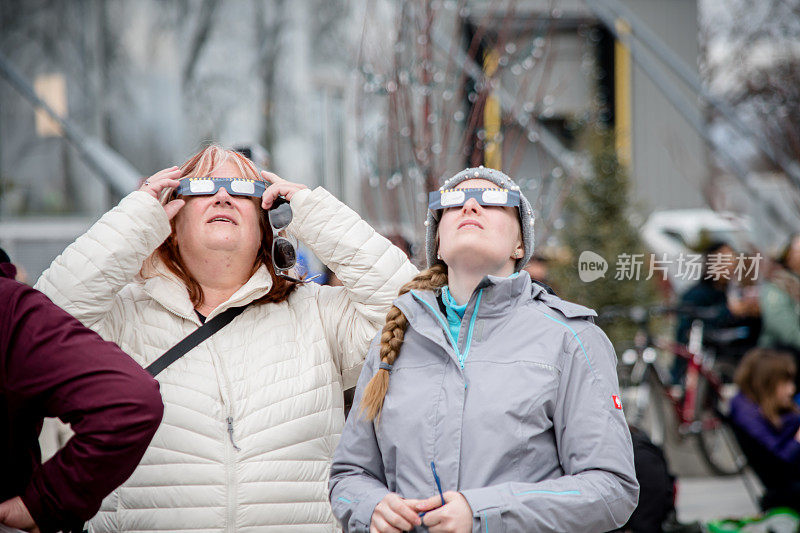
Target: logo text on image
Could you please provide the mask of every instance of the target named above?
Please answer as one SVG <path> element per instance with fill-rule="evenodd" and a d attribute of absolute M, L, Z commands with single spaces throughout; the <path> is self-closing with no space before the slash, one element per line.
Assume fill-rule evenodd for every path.
<path fill-rule="evenodd" d="M 578 261 L 578 268 L 579 278 L 584 282 L 591 282 L 604 276 L 608 269 L 608 263 L 601 255 L 589 250 L 585 250 L 580 255 Z"/>

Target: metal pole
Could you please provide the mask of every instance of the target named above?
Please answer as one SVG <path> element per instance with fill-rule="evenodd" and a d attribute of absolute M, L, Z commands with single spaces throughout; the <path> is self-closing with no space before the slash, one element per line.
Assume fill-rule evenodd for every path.
<path fill-rule="evenodd" d="M 725 147 L 714 145 L 705 122 L 698 110 L 691 104 L 670 79 L 647 58 L 643 56 L 643 51 L 639 45 L 630 35 L 618 31 L 613 15 L 596 5 L 594 9 L 596 14 L 613 34 L 628 47 L 635 62 L 660 90 L 668 100 L 709 146 L 713 147 L 753 198 L 766 206 L 768 212 L 778 224 L 793 232 L 794 227 L 790 220 L 776 209 L 774 205 L 768 199 L 764 198 L 756 185 L 752 183 L 749 172 Z"/>
<path fill-rule="evenodd" d="M 711 95 L 703 88 L 698 75 L 670 48 L 664 44 L 656 34 L 630 9 L 618 0 L 586 0 L 587 5 L 598 15 L 603 8 L 611 12 L 612 19 L 623 18 L 629 24 L 635 37 L 639 39 L 688 86 L 705 101 L 723 115 L 726 120 L 748 138 L 754 141 L 756 145 L 768 158 L 785 172 L 795 186 L 800 190 L 800 164 L 778 147 L 774 146 L 758 131 L 745 124 L 727 103 Z M 613 23 L 606 23 L 612 29 Z"/>
<path fill-rule="evenodd" d="M 16 90 L 35 107 L 41 108 L 54 120 L 60 125 L 65 139 L 72 144 L 82 159 L 97 176 L 108 184 L 115 194 L 122 196 L 126 195 L 137 187 L 142 174 L 120 155 L 98 140 L 84 134 L 68 120 L 63 118 L 53 111 L 51 107 L 39 97 L 28 82 L 7 59 L 4 55 L 0 52 L 0 75 Z"/>

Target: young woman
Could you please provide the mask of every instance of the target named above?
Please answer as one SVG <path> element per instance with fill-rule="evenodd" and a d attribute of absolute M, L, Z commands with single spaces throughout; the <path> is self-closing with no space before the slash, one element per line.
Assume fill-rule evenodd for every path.
<path fill-rule="evenodd" d="M 400 286 L 416 274 L 405 255 L 321 187 L 313 190 L 259 170 L 239 153 L 209 145 L 182 165 L 158 172 L 99 221 L 55 260 L 36 285 L 55 302 L 146 367 L 202 324 L 233 307 L 248 307 L 233 321 L 157 375 L 165 406 L 162 424 L 133 476 L 107 499 L 89 527 L 93 531 L 331 531 L 336 527 L 326 496 L 329 461 L 344 422 L 342 389 L 354 385 L 370 340 L 375 335 Z M 343 288 L 296 283 L 282 270 L 290 261 L 281 248 L 292 234 L 303 242 L 343 281 Z M 289 200 L 294 219 L 273 220 L 265 214 L 279 195 Z M 179 194 L 158 201 L 165 189 L 178 187 Z"/>
<path fill-rule="evenodd" d="M 605 531 L 624 525 L 635 507 L 638 494 L 630 435 L 619 402 L 615 352 L 605 335 L 593 322 L 594 311 L 559 299 L 520 271 L 533 252 L 533 219 L 530 205 L 511 179 L 500 172 L 480 167 L 460 172 L 432 194 L 427 224 L 428 268 L 402 288 L 380 336 L 373 342 L 358 384 L 354 403 L 331 469 L 330 496 L 335 515 L 347 532 L 397 532 L 424 526 L 433 532 L 504 531 Z"/>
<path fill-rule="evenodd" d="M 794 401 L 796 372 L 795 362 L 791 354 L 760 348 L 751 350 L 740 363 L 734 378 L 741 391 L 731 400 L 730 416 L 737 432 L 744 436 L 742 444 L 750 462 L 765 485 L 769 506 L 788 505 L 800 510 L 800 410 Z"/>

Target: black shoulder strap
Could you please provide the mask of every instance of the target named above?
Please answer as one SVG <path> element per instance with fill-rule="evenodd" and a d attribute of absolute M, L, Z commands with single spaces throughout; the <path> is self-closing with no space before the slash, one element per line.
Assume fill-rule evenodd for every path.
<path fill-rule="evenodd" d="M 145 369 L 154 377 L 199 344 L 230 323 L 233 319 L 244 311 L 247 306 L 229 308 L 205 323 L 171 348 L 155 361 Z"/>

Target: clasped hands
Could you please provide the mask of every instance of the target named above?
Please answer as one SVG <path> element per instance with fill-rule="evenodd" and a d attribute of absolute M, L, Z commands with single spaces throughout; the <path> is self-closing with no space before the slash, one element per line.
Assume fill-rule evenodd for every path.
<path fill-rule="evenodd" d="M 394 493 L 387 494 L 377 505 L 372 515 L 370 527 L 370 533 L 398 533 L 411 530 L 415 527 L 425 525 L 431 533 L 468 533 L 472 531 L 473 517 L 472 510 L 467 501 L 461 493 L 452 491 L 442 493 L 446 504 L 442 505 L 441 498 L 438 494 L 423 500 L 405 499 Z"/>

